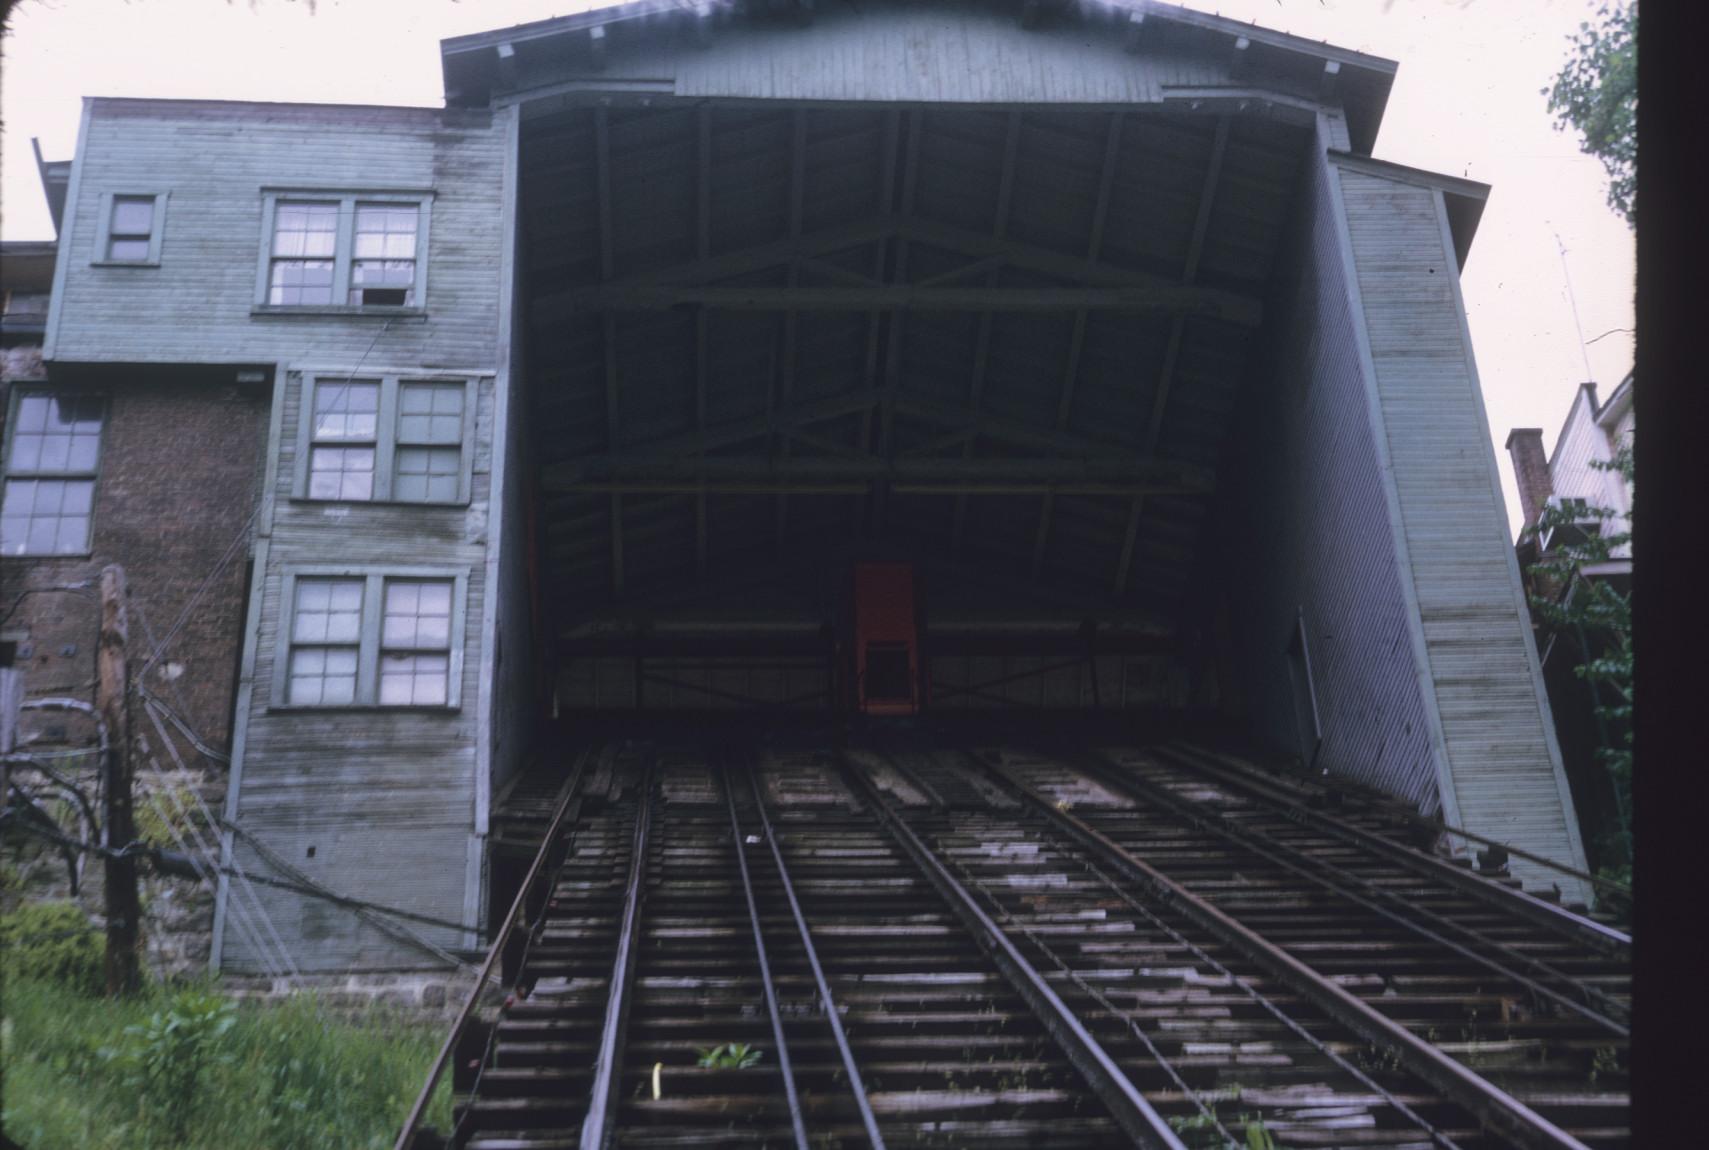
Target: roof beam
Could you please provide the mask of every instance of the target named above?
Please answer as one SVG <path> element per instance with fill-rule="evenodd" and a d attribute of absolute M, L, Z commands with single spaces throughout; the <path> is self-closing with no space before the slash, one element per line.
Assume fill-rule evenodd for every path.
<path fill-rule="evenodd" d="M 899 413 L 939 424 L 947 430 L 995 439 L 1021 446 L 1091 458 L 1131 458 L 1132 449 L 1090 439 L 1080 435 L 934 400 L 913 392 L 897 395 L 895 406 Z"/>
<path fill-rule="evenodd" d="M 1124 118 L 1120 111 L 1110 113 L 1100 171 L 1097 193 L 1087 249 L 1087 262 L 1092 265 L 1098 261 L 1113 188 Z M 1084 342 L 1088 312 L 1079 310 L 1075 315 L 1056 422 L 1057 432 L 1066 431 L 1069 421 Z M 1047 549 L 1054 504 L 1054 497 L 1047 493 L 1041 503 L 1031 565 L 1031 575 L 1035 580 L 1041 572 Z"/>
<path fill-rule="evenodd" d="M 1189 285 L 1195 280 L 1203 251 L 1231 126 L 1231 118 L 1225 115 L 1218 118 L 1206 172 L 1201 188 L 1197 212 L 1189 243 L 1182 280 Z M 1146 455 L 1154 453 L 1161 434 L 1163 419 L 1177 367 L 1185 318 L 1178 315 L 1172 321 L 1164 358 L 1143 443 Z M 1135 498 L 1130 504 L 1112 592 L 1120 595 L 1128 580 L 1138 528 L 1144 507 L 1144 498 Z"/>
<path fill-rule="evenodd" d="M 887 216 L 880 216 L 794 237 L 716 255 L 704 254 L 691 261 L 623 278 L 603 286 L 614 293 L 638 287 L 711 282 L 784 266 L 799 258 L 821 256 L 886 239 L 898 233 L 900 222 Z M 568 288 L 540 294 L 533 303 L 531 315 L 535 322 L 556 320 L 564 306 L 587 289 Z"/>
<path fill-rule="evenodd" d="M 610 280 L 614 269 L 614 249 L 610 179 L 608 114 L 606 108 L 596 108 L 594 112 L 595 138 L 595 171 L 601 280 Z M 608 451 L 619 451 L 619 372 L 616 347 L 615 316 L 607 312 L 601 326 L 604 367 Z M 614 597 L 621 598 L 624 590 L 623 537 L 621 492 L 610 493 L 609 516 L 611 578 Z M 602 37 L 599 42 L 603 43 L 603 28 L 596 28 Z"/>
<path fill-rule="evenodd" d="M 1000 172 L 993 236 L 998 242 L 1005 238 L 1012 202 L 1012 196 L 1022 121 L 1019 109 L 1009 112 L 1003 160 Z M 989 358 L 989 345 L 994 320 L 989 311 L 981 314 L 976 341 L 972 377 L 969 392 L 969 403 L 975 412 L 979 411 Z M 952 530 L 952 546 L 959 548 L 965 535 L 967 500 L 958 497 L 954 508 Z M 987 274 L 985 284 L 988 289 L 996 287 L 1003 256 L 999 252 L 985 258 L 996 261 Z M 970 438 L 963 446 L 963 458 L 972 458 L 975 442 Z"/>
<path fill-rule="evenodd" d="M 912 218 L 899 222 L 900 233 L 910 241 L 961 253 L 974 258 L 1000 256 L 1006 265 L 1089 286 L 1122 287 L 1180 287 L 1180 282 L 1164 276 L 1106 265 L 1019 242 L 1000 235 L 989 235 L 935 222 Z M 1261 306 L 1260 298 L 1226 291 L 1217 296 L 1255 309 Z M 1255 315 L 1250 326 L 1256 326 L 1259 318 Z"/>
<path fill-rule="evenodd" d="M 554 493 L 609 493 L 696 494 L 702 491 L 723 494 L 851 494 L 877 482 L 891 484 L 897 492 L 924 494 L 1108 494 L 1164 493 L 1201 496 L 1214 490 L 1214 480 L 1202 469 L 1161 461 L 1138 459 L 986 459 L 782 458 L 673 457 L 627 455 L 583 457 L 550 478 L 544 489 Z"/>
<path fill-rule="evenodd" d="M 907 303 L 900 302 L 893 306 L 887 323 L 884 376 L 880 403 L 877 413 L 878 426 L 877 449 L 879 455 L 887 454 L 892 440 L 895 396 L 900 385 L 901 351 Z M 899 213 L 904 220 L 910 218 L 914 209 L 923 110 L 917 109 L 909 115 L 902 167 Z M 899 287 L 905 292 L 911 290 L 906 283 L 909 248 L 906 236 L 899 236 L 896 243 L 896 252 L 892 275 L 895 284 L 882 290 L 889 291 Z M 882 535 L 888 489 L 881 483 L 875 488 L 871 501 L 871 535 Z"/>
<path fill-rule="evenodd" d="M 713 450 L 776 434 L 788 434 L 794 428 L 870 410 L 878 401 L 880 395 L 875 388 L 855 391 L 804 402 L 774 412 L 725 421 L 677 435 L 645 443 L 628 445 L 627 450 L 660 457 L 687 458 Z M 540 470 L 547 489 L 551 489 L 552 476 L 572 473 L 577 461 L 569 460 L 546 465 Z"/>
<path fill-rule="evenodd" d="M 977 288 L 922 288 L 903 282 L 873 287 L 806 287 L 602 286 L 569 293 L 572 311 L 656 311 L 688 306 L 737 311 L 863 312 L 877 309 L 895 312 L 917 311 L 1070 312 L 1083 310 L 1194 315 L 1256 327 L 1261 305 L 1220 290 L 1177 285 L 1110 287 Z"/>
<path fill-rule="evenodd" d="M 807 150 L 807 110 L 797 107 L 792 114 L 791 167 L 788 220 L 789 239 L 798 239 L 801 233 L 804 208 L 806 154 Z M 793 390 L 797 353 L 797 312 L 792 309 L 783 315 L 782 351 L 780 358 L 779 402 L 787 406 Z M 776 504 L 776 547 L 781 552 L 787 531 L 788 495 L 780 494 Z M 793 289 L 798 285 L 799 262 L 791 262 L 786 283 Z M 787 435 L 779 447 L 782 454 L 787 459 L 793 445 Z M 768 411 L 772 407 L 768 398 Z"/>
<path fill-rule="evenodd" d="M 897 181 L 901 167 L 903 140 L 900 111 L 893 109 L 885 113 L 884 136 L 881 146 L 882 167 L 879 184 L 880 203 L 876 206 L 882 218 L 891 219 L 897 192 Z M 877 390 L 884 316 L 880 310 L 875 309 L 868 312 L 867 339 L 864 359 L 863 386 L 870 391 Z M 858 538 L 865 528 L 865 500 L 857 499 L 852 502 L 852 532 Z M 885 269 L 887 242 L 880 242 L 874 246 L 873 275 L 875 280 L 882 281 Z M 859 449 L 864 454 L 870 449 L 873 424 L 870 415 L 861 420 L 859 432 Z"/>
<path fill-rule="evenodd" d="M 711 109 L 703 103 L 696 110 L 696 260 L 702 262 L 709 260 L 711 243 L 711 190 L 712 144 Z M 695 428 L 698 433 L 706 427 L 710 313 L 702 309 L 696 313 L 695 348 Z M 706 498 L 702 495 L 697 497 L 695 507 L 695 560 L 697 577 L 703 580 L 707 570 L 708 550 Z M 697 7 L 695 24 L 698 39 L 710 39 L 710 5 L 704 3 Z"/>

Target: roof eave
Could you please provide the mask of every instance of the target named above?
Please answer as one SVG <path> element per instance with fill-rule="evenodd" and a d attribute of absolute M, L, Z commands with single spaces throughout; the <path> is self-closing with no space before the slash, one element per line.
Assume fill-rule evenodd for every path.
<path fill-rule="evenodd" d="M 1356 153 L 1371 153 L 1398 66 L 1393 60 L 1155 0 L 1100 0 L 1103 7 L 1114 12 L 1143 13 L 1146 19 L 1170 22 L 1313 58 L 1340 69 L 1342 99 L 1347 110 L 1351 147 Z M 673 0 L 632 0 L 595 10 L 446 39 L 441 42 L 442 80 L 447 104 L 483 104 L 489 101 L 496 65 L 488 62 L 501 47 L 585 33 L 590 29 L 643 19 L 667 17 L 696 18 L 696 10 Z M 699 10 L 708 15 L 733 6 L 731 0 L 715 0 Z"/>

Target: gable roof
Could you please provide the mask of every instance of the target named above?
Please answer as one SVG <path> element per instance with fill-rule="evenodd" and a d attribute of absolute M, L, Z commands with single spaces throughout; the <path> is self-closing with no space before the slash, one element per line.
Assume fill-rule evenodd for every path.
<path fill-rule="evenodd" d="M 772 52 L 790 36 L 871 37 L 888 23 L 953 18 L 1004 22 L 1018 41 L 1033 36 L 1032 47 L 1074 52 L 1084 59 L 1097 48 L 1119 45 L 1132 55 L 1132 74 L 1157 70 L 1153 92 L 1114 99 L 1081 99 L 1070 89 L 1046 97 L 1054 102 L 1131 103 L 1232 92 L 1316 101 L 1332 91 L 1345 109 L 1352 151 L 1370 153 L 1398 66 L 1394 61 L 1171 4 L 1139 0 L 1096 0 L 1090 3 L 1019 3 L 1014 0 L 939 0 L 931 5 L 833 0 L 794 4 L 785 16 L 731 0 L 634 0 L 596 10 L 444 40 L 441 49 L 446 101 L 452 105 L 479 105 L 539 86 L 541 74 L 610 79 L 612 87 L 629 87 L 645 79 L 648 92 L 683 95 L 678 85 L 659 76 L 661 60 L 688 60 L 734 36 L 764 35 Z M 939 80 L 969 83 L 968 103 L 1036 102 L 1039 98 L 1003 100 L 991 76 L 959 69 Z M 884 90 L 885 61 L 892 53 L 868 54 L 859 75 L 860 99 L 906 98 Z M 1174 64 L 1184 60 L 1213 64 L 1225 74 L 1203 91 Z M 620 61 L 653 65 L 645 77 Z M 999 77 L 1010 84 L 1029 79 L 1013 73 Z M 762 93 L 789 99 L 789 92 Z"/>

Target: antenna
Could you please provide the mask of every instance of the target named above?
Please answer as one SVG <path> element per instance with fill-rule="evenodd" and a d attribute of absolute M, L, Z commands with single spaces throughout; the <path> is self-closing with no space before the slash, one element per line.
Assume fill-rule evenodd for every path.
<path fill-rule="evenodd" d="M 1550 225 L 1560 256 L 1563 268 L 1563 274 L 1585 370 L 1584 382 L 1594 382 L 1592 371 L 1576 305 L 1576 300 L 1572 287 L 1569 268 L 1566 260 L 1567 250 L 1558 233 Z"/>

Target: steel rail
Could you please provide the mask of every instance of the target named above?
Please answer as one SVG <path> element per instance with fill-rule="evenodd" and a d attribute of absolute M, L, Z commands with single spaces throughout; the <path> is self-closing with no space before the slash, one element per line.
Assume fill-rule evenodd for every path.
<path fill-rule="evenodd" d="M 577 757 L 540 847 L 520 886 L 503 923 L 495 933 L 486 958 L 477 975 L 473 986 L 428 1072 L 428 1076 L 400 1131 L 393 1150 L 412 1150 L 434 1092 L 468 1024 L 474 1015 L 480 996 L 488 983 L 504 949 L 513 934 L 564 825 L 572 817 L 568 814 L 576 801 L 591 749 L 584 749 Z"/>
<path fill-rule="evenodd" d="M 890 806 L 883 793 L 857 764 L 839 755 L 842 770 L 879 822 L 920 870 L 1035 1015 L 1124 1132 L 1145 1150 L 1187 1150 L 1178 1136 L 994 920 L 990 918 L 934 852 Z"/>
<path fill-rule="evenodd" d="M 1173 816 L 1252 853 L 1392 923 L 1522 986 L 1539 1000 L 1547 1000 L 1620 1037 L 1630 1038 L 1628 1023 L 1578 1001 L 1495 959 L 1440 933 L 1443 928 L 1465 936 L 1515 962 L 1567 984 L 1612 1013 L 1627 1014 L 1629 1009 L 1598 989 L 1585 984 L 1541 961 L 1406 899 L 1344 869 L 1315 858 L 1259 830 L 1237 826 L 1224 814 L 1207 811 L 1161 786 L 1125 773 L 1104 756 L 1093 752 L 1085 756 L 1072 756 L 1077 767 L 1109 788 L 1170 812 Z M 1399 903 L 1404 910 L 1390 910 L 1381 900 Z M 1368 895 L 1350 888 L 1351 884 L 1363 889 Z"/>
<path fill-rule="evenodd" d="M 1501 887 L 1429 853 L 1392 840 L 1330 814 L 1304 806 L 1277 785 L 1251 776 L 1250 771 L 1233 767 L 1197 748 L 1175 746 L 1155 748 L 1153 752 L 1177 765 L 1207 775 L 1276 806 L 1284 816 L 1369 849 L 1409 869 L 1447 883 L 1483 901 L 1609 953 L 1628 954 L 1632 945 L 1631 935 L 1524 892 Z M 1410 811 L 1395 811 L 1420 826 L 1469 838 L 1599 885 L 1612 885 L 1553 861 L 1459 829 L 1434 824 Z M 1630 890 L 1616 886 L 1616 890 L 1630 902 Z"/>
<path fill-rule="evenodd" d="M 744 849 L 744 837 L 737 813 L 727 765 L 719 764 L 719 780 L 724 791 L 732 835 L 732 844 L 738 862 L 766 1004 L 776 1047 L 778 1062 L 783 1079 L 795 1143 L 799 1150 L 809 1150 L 809 1143 L 776 993 L 757 903 Z"/>
<path fill-rule="evenodd" d="M 638 936 L 645 886 L 656 762 L 649 757 L 639 794 L 627 890 L 620 926 L 587 1115 L 582 1126 L 579 1143 L 581 1150 L 605 1150 L 614 1132 L 614 1115 L 617 1108 L 618 1063 L 621 1058 L 630 1002 L 630 988 L 639 950 Z"/>
<path fill-rule="evenodd" d="M 811 936 L 808 924 L 799 902 L 775 832 L 769 818 L 757 770 L 749 769 L 748 775 L 763 835 L 768 845 L 810 967 L 820 999 L 835 1041 L 865 1130 L 873 1150 L 884 1150 L 885 1145 L 854 1055 Z"/>
<path fill-rule="evenodd" d="M 1414 1124 L 1442 1150 L 1462 1150 L 1460 1145 L 1393 1093 L 1336 1051 L 1254 986 L 1171 926 L 1086 856 L 1074 860 L 1119 900 L 1153 927 L 1219 975 L 1315 1051 L 1380 1098 L 1396 1112 Z M 995 772 L 990 772 L 998 786 L 1028 808 L 1038 800 Z M 1060 842 L 1062 832 L 1052 826 L 1049 833 Z M 1126 1013 L 1112 1006 L 1112 1012 L 1126 1018 Z M 1036 940 L 1042 949 L 1049 950 L 1041 940 Z"/>
<path fill-rule="evenodd" d="M 1267 939 L 1136 856 L 1087 823 L 1050 802 L 1012 774 L 1008 767 L 987 763 L 985 767 L 1005 779 L 1046 818 L 1160 902 L 1179 911 L 1372 1045 L 1392 1052 L 1400 1066 L 1437 1089 L 1509 1141 L 1532 1150 L 1588 1150 L 1585 1144 L 1494 1084 L 1453 1059 Z"/>

